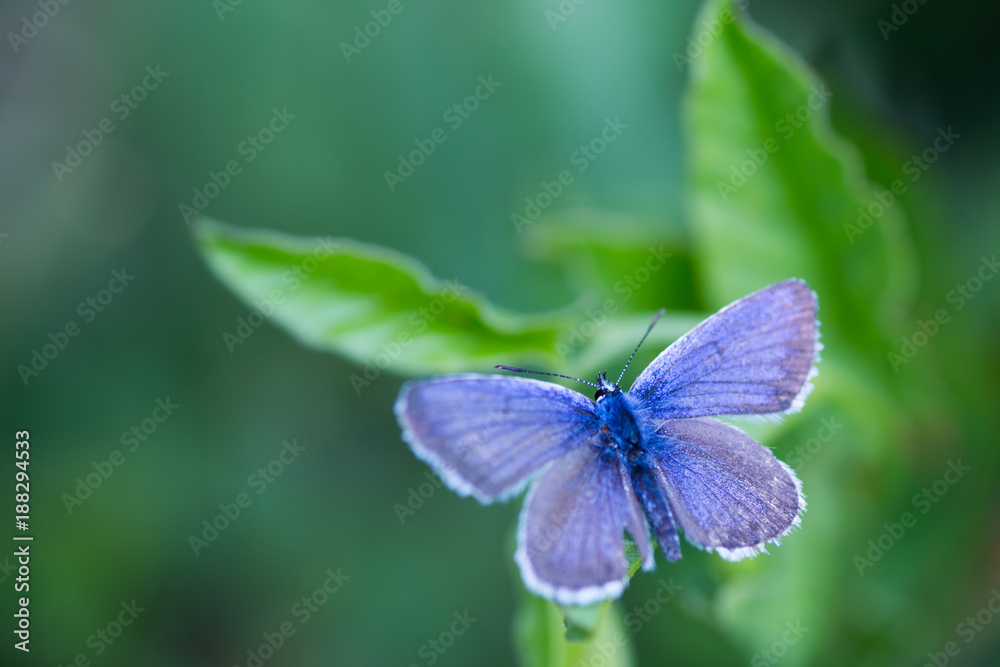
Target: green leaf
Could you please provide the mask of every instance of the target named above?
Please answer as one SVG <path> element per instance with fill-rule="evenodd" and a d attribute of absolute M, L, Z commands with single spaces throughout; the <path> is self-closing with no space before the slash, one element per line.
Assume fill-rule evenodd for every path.
<path fill-rule="evenodd" d="M 506 312 L 492 305 L 457 279 L 439 281 L 415 260 L 395 251 L 346 239 L 296 237 L 267 230 L 245 230 L 203 218 L 193 227 L 199 248 L 214 274 L 248 304 L 311 348 L 340 354 L 374 371 L 388 370 L 403 375 L 491 369 L 497 363 L 521 364 L 578 374 L 622 365 L 652 317 L 652 313 L 628 314 L 631 299 L 618 295 L 603 295 L 590 306 L 585 302 L 558 312 L 532 317 Z M 702 319 L 686 313 L 667 313 L 649 338 L 649 349 L 665 347 Z M 372 378 L 358 373 L 352 382 L 364 384 Z M 226 344 L 235 349 L 241 342 L 228 339 Z"/>
<path fill-rule="evenodd" d="M 588 308 L 608 297 L 618 300 L 624 310 L 646 310 L 654 312 L 660 308 L 693 310 L 698 307 L 693 288 L 693 264 L 686 232 L 676 224 L 659 220 L 645 219 L 621 213 L 590 209 L 577 209 L 550 214 L 541 222 L 526 229 L 522 237 L 525 253 L 533 258 L 555 264 L 564 269 L 571 285 L 584 294 L 583 302 Z"/>
<path fill-rule="evenodd" d="M 704 283 L 713 306 L 722 305 L 764 285 L 794 276 L 806 279 L 819 294 L 827 325 L 823 336 L 836 336 L 863 348 L 884 337 L 912 295 L 915 284 L 914 257 L 901 206 L 889 204 L 866 230 L 858 225 L 859 212 L 876 202 L 874 192 L 886 189 L 868 182 L 858 150 L 833 132 L 827 117 L 833 94 L 794 53 L 757 27 L 749 24 L 729 2 L 708 2 L 695 26 L 718 20 L 724 28 L 693 62 L 685 109 L 686 134 L 689 142 L 689 214 Z"/>
<path fill-rule="evenodd" d="M 523 667 L 577 667 L 581 664 L 601 664 L 610 667 L 629 667 L 635 664 L 629 635 L 625 629 L 618 606 L 610 600 L 585 607 L 577 607 L 568 612 L 556 604 L 522 590 L 522 599 L 514 620 L 515 643 Z"/>
<path fill-rule="evenodd" d="M 584 642 L 594 637 L 597 632 L 609 605 L 608 600 L 583 606 L 566 606 L 562 607 L 564 618 L 565 636 L 567 641 L 576 642 Z"/>
<path fill-rule="evenodd" d="M 795 276 L 806 279 L 818 294 L 825 347 L 816 386 L 803 415 L 793 419 L 799 429 L 794 438 L 771 437 L 771 443 L 795 452 L 819 431 L 821 418 L 829 415 L 843 422 L 846 434 L 825 452 L 825 467 L 800 470 L 810 502 L 801 530 L 791 534 L 771 555 L 742 563 L 716 565 L 725 583 L 713 603 L 714 619 L 751 657 L 780 639 L 788 626 L 829 627 L 841 601 L 836 577 L 815 577 L 815 571 L 830 572 L 840 567 L 829 545 L 853 542 L 855 517 L 841 487 L 851 474 L 847 461 L 894 458 L 893 425 L 899 411 L 889 398 L 895 387 L 883 352 L 912 296 L 915 283 L 914 258 L 901 204 L 885 205 L 869 225 L 858 225 L 859 209 L 867 211 L 886 188 L 868 182 L 858 150 L 833 132 L 828 121 L 830 98 L 825 87 L 799 57 L 744 18 L 729 2 L 713 1 L 706 5 L 695 26 L 719 24 L 723 28 L 693 61 L 685 111 L 690 185 L 688 207 L 702 282 L 712 306 L 722 305 L 762 286 Z M 792 664 L 808 663 L 825 640 L 813 631 L 798 639 L 783 661 Z"/>
<path fill-rule="evenodd" d="M 245 230 L 204 219 L 195 224 L 194 233 L 205 260 L 217 277 L 253 308 L 257 308 L 302 343 L 319 350 L 338 353 L 362 364 L 403 374 L 416 374 L 488 369 L 497 363 L 533 363 L 545 365 L 553 363 L 555 344 L 569 326 L 564 313 L 530 318 L 500 311 L 458 279 L 438 280 L 416 261 L 395 251 L 346 239 L 295 237 L 271 231 Z"/>

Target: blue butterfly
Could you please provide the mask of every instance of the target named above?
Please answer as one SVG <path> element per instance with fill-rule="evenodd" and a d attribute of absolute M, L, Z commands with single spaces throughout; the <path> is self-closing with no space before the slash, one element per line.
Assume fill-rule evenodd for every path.
<path fill-rule="evenodd" d="M 798 526 L 805 503 L 798 478 L 789 467 L 739 429 L 710 417 L 718 415 L 772 416 L 800 411 L 810 390 L 820 349 L 816 297 L 803 280 L 788 280 L 764 288 L 725 307 L 668 347 L 641 373 L 627 392 L 611 381 L 599 373 L 594 400 L 560 385 L 533 379 L 471 374 L 444 376 L 404 384 L 394 408 L 404 435 L 416 456 L 429 463 L 448 486 L 485 504 L 513 496 L 534 480 L 520 515 L 515 558 L 528 590 L 563 604 L 585 604 L 620 595 L 629 580 L 624 533 L 632 537 L 647 572 L 655 566 L 650 530 L 670 562 L 681 559 L 679 528 L 690 543 L 733 561 L 754 556 Z M 534 372 L 511 367 L 496 367 L 518 372 Z"/>

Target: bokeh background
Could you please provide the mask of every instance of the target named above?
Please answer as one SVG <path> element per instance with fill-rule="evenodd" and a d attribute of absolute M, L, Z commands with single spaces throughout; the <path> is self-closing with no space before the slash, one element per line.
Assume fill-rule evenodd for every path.
<path fill-rule="evenodd" d="M 729 163 L 713 154 L 711 137 L 750 122 L 741 106 L 722 104 L 729 87 L 692 86 L 691 72 L 712 75 L 710 61 L 677 61 L 700 31 L 697 2 L 563 2 L 564 22 L 556 0 L 484 4 L 402 0 L 387 26 L 348 59 L 342 45 L 391 2 L 102 2 L 58 4 L 16 0 L 0 8 L 0 283 L 4 521 L 13 516 L 14 431 L 31 432 L 31 654 L 13 650 L 11 547 L 0 550 L 5 664 L 92 664 L 239 665 L 286 621 L 296 630 L 264 665 L 516 665 L 532 615 L 511 564 L 510 541 L 519 501 L 489 508 L 426 484 L 427 469 L 402 444 L 391 409 L 406 367 L 391 367 L 358 393 L 349 378 L 363 371 L 364 359 L 312 350 L 269 321 L 231 350 L 225 339 L 249 308 L 210 272 L 180 208 L 232 159 L 242 166 L 204 212 L 242 227 L 353 239 L 402 251 L 442 278 L 456 278 L 506 313 L 558 313 L 559 323 L 576 324 L 646 257 L 647 246 L 664 244 L 673 257 L 626 306 L 612 353 L 568 354 L 556 371 L 588 377 L 637 341 L 645 314 L 664 304 L 678 314 L 636 362 L 645 363 L 688 323 L 792 270 L 818 287 L 827 350 L 815 393 L 802 416 L 748 428 L 798 469 L 811 503 L 802 527 L 769 557 L 734 565 L 685 545 L 685 560 L 636 577 L 612 614 L 622 618 L 655 597 L 665 579 L 682 587 L 634 630 L 615 660 L 639 664 L 992 665 L 1000 655 L 1000 625 L 987 605 L 1000 584 L 996 415 L 1000 282 L 987 280 L 959 311 L 947 296 L 999 248 L 996 7 L 984 4 L 850 2 L 814 4 L 753 0 L 747 13 L 785 47 L 777 57 L 802 76 L 817 76 L 834 94 L 811 121 L 834 126 L 847 160 L 885 187 L 948 126 L 961 136 L 892 206 L 892 219 L 850 245 L 838 222 L 807 251 L 747 213 L 774 197 L 770 177 L 753 178 L 726 202 L 712 196 Z M 512 220 L 605 124 L 618 116 L 628 127 L 523 234 Z M 443 121 L 442 114 L 490 76 L 500 84 L 406 181 L 389 190 L 384 173 Z M 823 225 L 822 193 L 840 191 L 827 171 L 789 159 L 779 182 L 804 195 L 794 209 L 804 231 Z M 942 308 L 951 316 L 912 359 L 894 371 L 888 357 Z M 195 551 L 190 540 L 243 492 L 252 502 L 209 544 Z M 18 371 L 72 320 L 81 329 L 35 376 Z M 114 127 L 71 172 L 53 168 L 106 117 Z M 268 124 L 277 108 L 295 116 L 249 161 L 239 147 Z M 78 505 L 65 499 L 117 449 L 124 460 Z M 120 98 L 142 82 L 150 67 L 167 73 L 124 118 Z M 304 618 L 300 600 L 323 586 L 330 572 L 343 574 L 339 589 Z M 144 610 L 110 643 L 96 635 L 133 603 Z M 853 276 L 873 273 L 887 290 L 864 300 Z M 753 83 L 779 79 L 760 69 L 747 77 L 746 100 L 768 92 Z M 957 460 L 971 469 L 954 483 L 934 486 Z M 117 270 L 135 276 L 120 293 L 104 292 Z M 477 620 L 452 641 L 443 635 L 465 613 Z M 907 511 L 916 518 L 900 537 L 883 537 Z M 292 461 L 276 465 L 286 440 L 304 449 Z M 398 513 L 415 492 L 429 495 L 411 516 Z M 153 421 L 158 400 L 178 405 L 162 423 Z M 122 440 L 145 425 L 144 441 Z"/>

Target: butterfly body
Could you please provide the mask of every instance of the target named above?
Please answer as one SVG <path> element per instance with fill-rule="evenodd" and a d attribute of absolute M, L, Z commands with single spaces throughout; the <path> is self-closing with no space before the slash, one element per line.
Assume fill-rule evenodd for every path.
<path fill-rule="evenodd" d="M 646 570 L 654 568 L 653 536 L 669 561 L 681 558 L 680 530 L 693 545 L 734 561 L 759 554 L 798 525 L 805 503 L 796 474 L 738 428 L 712 418 L 716 415 L 776 415 L 800 410 L 809 391 L 819 348 L 815 296 L 802 281 L 790 280 L 760 290 L 721 310 L 662 352 L 626 391 L 599 374 L 594 401 L 560 385 L 527 378 L 493 375 L 455 375 L 406 383 L 395 407 L 405 438 L 417 456 L 429 463 L 452 489 L 486 503 L 504 499 L 531 485 L 521 513 L 515 557 L 528 589 L 565 604 L 584 604 L 620 594 L 629 579 L 623 536 L 631 538 Z"/>
<path fill-rule="evenodd" d="M 625 464 L 629 464 L 641 455 L 644 436 L 642 426 L 634 411 L 637 406 L 631 403 L 629 395 L 616 387 L 613 387 L 596 399 L 595 411 L 600 422 L 599 439 L 601 446 L 613 449 Z M 598 380 L 606 382 L 602 375 Z"/>

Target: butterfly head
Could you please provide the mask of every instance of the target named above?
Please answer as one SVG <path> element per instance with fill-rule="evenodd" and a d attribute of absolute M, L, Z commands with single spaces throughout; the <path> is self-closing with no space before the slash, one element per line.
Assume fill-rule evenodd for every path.
<path fill-rule="evenodd" d="M 599 373 L 597 385 L 598 389 L 595 395 L 595 401 L 599 401 L 606 396 L 611 395 L 620 394 L 621 390 L 619 384 L 624 376 L 625 372 L 633 359 L 638 350 L 660 317 L 664 314 L 665 310 L 661 308 L 655 315 L 646 332 L 630 356 L 616 382 L 614 383 L 609 382 L 606 376 L 606 371 Z"/>
<path fill-rule="evenodd" d="M 598 388 L 595 394 L 595 401 L 599 401 L 604 397 L 608 395 L 612 395 L 621 391 L 617 384 L 613 384 L 606 378 L 606 372 L 600 372 L 597 377 L 598 382 L 597 384 Z"/>

